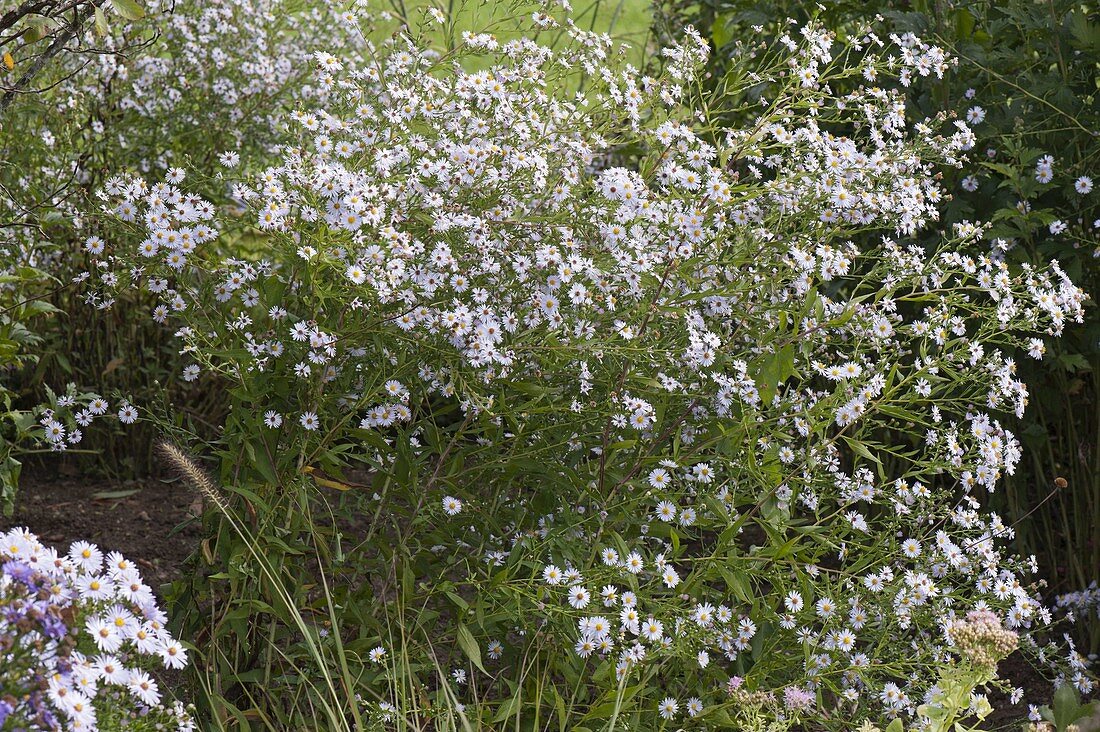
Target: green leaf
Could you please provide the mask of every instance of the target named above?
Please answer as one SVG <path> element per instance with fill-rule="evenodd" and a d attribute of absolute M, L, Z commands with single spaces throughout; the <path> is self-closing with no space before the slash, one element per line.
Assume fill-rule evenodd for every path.
<path fill-rule="evenodd" d="M 463 624 L 459 624 L 458 629 L 457 638 L 458 644 L 478 669 L 485 673 L 488 673 L 482 663 L 480 648 L 477 642 L 467 627 Z"/>
<path fill-rule="evenodd" d="M 746 605 L 752 605 L 753 603 L 751 588 L 748 578 L 743 571 L 735 570 L 725 565 L 725 562 L 718 565 L 719 572 L 726 582 L 728 589 L 732 594 L 736 598 Z"/>
<path fill-rule="evenodd" d="M 895 718 L 888 726 L 886 729 L 886 732 L 903 732 L 904 729 L 903 724 L 900 718 Z"/>
<path fill-rule="evenodd" d="M 551 686 L 550 689 L 554 696 L 555 709 L 559 722 L 559 732 L 566 732 L 567 726 L 567 717 L 564 699 L 555 687 Z"/>
<path fill-rule="evenodd" d="M 712 27 L 712 39 L 715 49 L 721 50 L 731 39 L 731 34 L 729 31 L 729 23 L 731 19 L 728 14 L 718 14 L 715 17 Z"/>
<path fill-rule="evenodd" d="M 1055 725 L 1058 730 L 1064 730 L 1078 719 L 1080 715 L 1080 704 L 1077 689 L 1072 683 L 1064 683 L 1055 691 L 1053 702 L 1053 709 Z"/>
<path fill-rule="evenodd" d="M 24 310 L 27 315 L 31 315 L 61 312 L 59 308 L 44 300 L 32 300 L 24 305 Z"/>
<path fill-rule="evenodd" d="M 917 712 L 919 716 L 926 718 L 934 722 L 941 721 L 947 718 L 948 711 L 938 704 L 923 704 L 918 707 Z M 942 724 L 938 727 L 942 728 Z"/>
<path fill-rule="evenodd" d="M 92 495 L 92 499 L 101 500 L 122 499 L 133 495 L 139 492 L 140 489 L 122 489 L 124 490 L 104 491 L 97 492 Z"/>
<path fill-rule="evenodd" d="M 1009 165 L 985 161 L 979 163 L 984 167 L 999 173 L 1010 180 L 1014 180 L 1017 176 L 1017 171 Z"/>
<path fill-rule="evenodd" d="M 763 404 L 769 404 L 778 389 L 778 385 L 791 376 L 796 376 L 798 372 L 794 370 L 795 349 L 793 344 L 788 344 L 778 351 L 766 355 L 760 362 L 755 379 Z"/>
<path fill-rule="evenodd" d="M 865 444 L 845 435 L 844 440 L 855 453 L 871 461 L 881 465 L 881 460 L 872 454 Z"/>
<path fill-rule="evenodd" d="M 490 722 L 496 723 L 504 721 L 518 713 L 520 709 L 520 697 L 518 694 L 511 697 L 502 704 Z"/>
<path fill-rule="evenodd" d="M 975 18 L 969 11 L 964 8 L 960 8 L 955 10 L 956 37 L 960 40 L 965 40 L 973 34 L 975 23 Z"/>
<path fill-rule="evenodd" d="M 0 504 L 3 508 L 4 515 L 9 517 L 13 514 L 15 497 L 18 486 L 22 463 L 9 455 L 0 464 Z"/>
<path fill-rule="evenodd" d="M 751 644 L 751 655 L 754 660 L 759 660 L 764 652 L 764 645 L 768 637 L 771 635 L 772 627 L 766 620 L 761 625 L 758 632 L 753 638 Z"/>
<path fill-rule="evenodd" d="M 39 14 L 33 13 L 26 16 L 25 20 L 26 28 L 22 35 L 23 40 L 29 44 L 38 42 L 47 36 L 56 26 L 57 22 L 47 16 Z"/>
<path fill-rule="evenodd" d="M 470 607 L 468 602 L 463 598 L 454 592 L 447 589 L 444 593 L 455 605 L 457 607 L 463 611 L 468 611 Z"/>
<path fill-rule="evenodd" d="M 1070 27 L 1074 41 L 1072 45 L 1076 48 L 1094 53 L 1100 52 L 1100 26 L 1090 23 L 1086 13 L 1078 10 L 1071 14 L 1071 20 Z"/>
<path fill-rule="evenodd" d="M 94 11 L 95 25 L 96 30 L 99 35 L 104 36 L 108 35 L 110 32 L 110 27 L 105 13 L 103 12 L 102 7 L 97 6 Z"/>
<path fill-rule="evenodd" d="M 134 0 L 111 0 L 111 4 L 117 13 L 128 20 L 135 21 L 141 19 L 145 14 L 144 9 Z"/>
<path fill-rule="evenodd" d="M 1084 355 L 1080 353 L 1067 353 L 1059 355 L 1058 359 L 1068 373 L 1079 372 L 1091 370 L 1091 365 Z"/>

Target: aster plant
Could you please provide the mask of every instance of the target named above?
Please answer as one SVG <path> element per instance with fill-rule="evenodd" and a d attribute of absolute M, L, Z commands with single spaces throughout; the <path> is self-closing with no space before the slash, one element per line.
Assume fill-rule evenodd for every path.
<path fill-rule="evenodd" d="M 41 385 L 117 388 L 137 399 L 159 394 L 179 368 L 155 330 L 130 313 L 147 310 L 149 295 L 131 291 L 96 319 L 42 316 L 79 311 L 82 292 L 73 280 L 96 254 L 98 243 L 78 235 L 92 197 L 112 169 L 126 168 L 172 179 L 181 163 L 265 166 L 285 133 L 284 115 L 292 108 L 327 96 L 326 81 L 314 76 L 309 59 L 321 47 L 331 52 L 356 45 L 364 30 L 342 14 L 344 3 L 261 0 L 155 0 L 140 3 L 141 13 L 119 11 L 140 7 L 131 0 L 71 2 L 17 2 L 10 12 L 0 12 L 0 57 L 14 58 L 12 70 L 0 65 L 0 312 L 0 367 L 6 371 L 4 382 L 17 404 L 50 397 Z M 15 502 L 21 450 L 32 443 L 23 432 L 30 412 L 16 410 L 0 415 L 7 427 L 0 439 L 0 509 L 9 514 Z M 151 432 L 140 426 L 122 438 L 109 431 L 91 430 L 82 449 L 107 449 L 116 464 L 124 462 L 137 472 L 147 468 Z M 198 385 L 176 380 L 171 386 L 174 399 L 188 398 L 198 410 Z M 216 183 L 201 192 L 218 204 L 228 199 L 228 189 Z M 205 407 L 216 412 L 216 396 Z"/>
<path fill-rule="evenodd" d="M 1024 411 L 1029 397 L 1013 361 L 1080 319 L 1084 295 L 1054 262 L 1014 265 L 970 252 L 986 231 L 980 222 L 952 226 L 928 249 L 912 242 L 915 232 L 935 229 L 943 197 L 932 166 L 960 163 L 975 140 L 964 121 L 909 120 L 898 86 L 947 69 L 946 54 L 912 36 L 851 35 L 844 43 L 817 26 L 794 31 L 770 52 L 769 99 L 756 94 L 763 77 L 734 74 L 723 93 L 758 113 L 744 130 L 711 125 L 697 78 L 707 47 L 693 32 L 662 54 L 661 73 L 648 77 L 626 63 L 609 37 L 582 30 L 557 6 L 520 14 L 512 37 L 469 32 L 442 50 L 408 27 L 357 55 L 318 53 L 314 62 L 332 92 L 291 115 L 299 137 L 258 177 L 199 169 L 169 182 L 123 173 L 108 181 L 87 232 L 99 248 L 85 278 L 94 305 L 139 288 L 160 298 L 150 317 L 170 330 L 192 367 L 224 382 L 232 405 L 218 433 L 186 428 L 170 413 L 148 415 L 194 453 L 216 457 L 203 557 L 209 575 L 188 582 L 177 597 L 194 630 L 212 639 L 207 659 L 221 669 L 216 706 L 255 709 L 291 725 L 299 712 L 278 689 L 329 695 L 330 725 L 348 729 L 370 720 L 397 729 L 539 726 L 554 718 L 566 729 L 742 726 L 763 714 L 771 728 L 850 729 L 862 721 L 914 723 L 953 652 L 952 624 L 978 610 L 1020 635 L 1020 646 L 1051 661 L 1064 649 L 1038 645 L 1051 616 L 1028 586 L 1031 563 L 1003 549 L 1013 530 L 975 500 L 1020 460 L 1020 444 L 997 417 Z M 215 244 L 234 217 L 187 189 L 192 177 L 224 177 L 262 235 L 262 245 L 224 257 Z M 867 231 L 877 233 L 873 248 L 852 243 Z"/>

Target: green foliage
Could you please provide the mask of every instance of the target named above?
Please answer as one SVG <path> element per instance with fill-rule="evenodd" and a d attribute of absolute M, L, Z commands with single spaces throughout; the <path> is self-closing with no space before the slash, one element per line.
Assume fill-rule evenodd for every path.
<path fill-rule="evenodd" d="M 1060 685 L 1055 692 L 1052 706 L 1043 706 L 1038 709 L 1043 720 L 1054 725 L 1054 732 L 1066 732 L 1079 721 L 1093 716 L 1100 712 L 1100 702 L 1082 703 L 1079 691 L 1070 683 Z"/>
<path fill-rule="evenodd" d="M 36 423 L 30 410 L 17 408 L 15 403 L 19 395 L 6 386 L 20 370 L 36 361 L 42 338 L 36 331 L 43 316 L 54 315 L 57 311 L 43 296 L 43 285 L 52 284 L 52 279 L 45 273 L 30 266 L 22 266 L 0 276 L 0 380 L 0 508 L 6 516 L 12 513 L 22 464 L 16 456 L 28 449 Z"/>

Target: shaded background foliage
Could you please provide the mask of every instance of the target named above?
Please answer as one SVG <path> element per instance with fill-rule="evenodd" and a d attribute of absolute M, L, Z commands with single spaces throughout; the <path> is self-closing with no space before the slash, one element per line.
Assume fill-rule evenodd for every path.
<path fill-rule="evenodd" d="M 916 78 L 909 90 L 909 107 L 931 119 L 943 113 L 962 120 L 974 105 L 985 111 L 984 121 L 973 125 L 978 141 L 967 167 L 941 170 L 951 200 L 944 205 L 941 229 L 963 220 L 992 222 L 989 238 L 1005 239 L 1004 256 L 1011 262 L 1058 260 L 1075 281 L 1092 294 L 1100 283 L 1100 209 L 1096 191 L 1082 196 L 1073 186 L 1079 176 L 1094 176 L 1100 159 L 1100 101 L 1097 96 L 1100 67 L 1100 8 L 1093 2 L 1015 0 L 988 2 L 965 0 L 876 0 L 815 5 L 794 0 L 659 0 L 655 5 L 655 35 L 659 38 L 677 37 L 688 24 L 697 28 L 712 46 L 708 82 L 715 90 L 733 83 L 730 59 L 752 53 L 766 54 L 780 36 L 814 18 L 841 33 L 874 15 L 882 32 L 913 33 L 950 49 L 959 62 L 944 79 Z M 1027 457 L 1015 475 L 1007 477 L 1002 491 L 982 498 L 1015 526 L 1019 551 L 1036 555 L 1052 592 L 1076 590 L 1100 579 L 1100 548 L 1096 527 L 1100 519 L 1100 478 L 1096 460 L 1100 445 L 1097 369 L 1100 365 L 1100 317 L 1093 302 L 1083 325 L 1072 326 L 1058 343 L 1050 343 L 1043 361 L 1017 360 L 1031 392 L 1031 406 L 1022 420 L 1008 419 L 1026 447 Z M 1054 156 L 1054 180 L 1044 185 L 1035 179 L 1036 163 L 1043 154 Z M 722 111 L 732 125 L 749 123 L 733 108 Z M 977 190 L 964 190 L 963 179 L 976 175 Z M 1055 236 L 1049 227 L 1060 220 L 1069 228 Z M 1099 639 L 1094 632 L 1089 644 L 1094 651 Z M 937 238 L 936 231 L 928 231 L 926 242 Z M 756 88 L 755 93 L 767 96 L 768 88 Z"/>

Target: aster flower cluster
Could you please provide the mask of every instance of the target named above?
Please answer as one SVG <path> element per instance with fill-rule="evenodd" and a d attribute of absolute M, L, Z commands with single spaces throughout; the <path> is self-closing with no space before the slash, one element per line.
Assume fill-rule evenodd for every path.
<path fill-rule="evenodd" d="M 1055 600 L 1055 605 L 1062 611 L 1070 615 L 1079 614 L 1085 618 L 1094 615 L 1100 619 L 1100 586 L 1094 581 L 1087 588 L 1059 595 Z"/>
<path fill-rule="evenodd" d="M 47 387 L 48 402 L 38 407 L 38 427 L 31 433 L 43 444 L 53 451 L 63 451 L 82 442 L 85 430 L 98 420 L 113 419 L 122 425 L 133 425 L 139 418 L 139 410 L 126 399 L 114 405 L 107 399 L 93 392 L 79 393 L 72 384 L 63 394 L 56 394 Z"/>
<path fill-rule="evenodd" d="M 952 227 L 931 250 L 907 238 L 936 225 L 941 197 L 933 162 L 957 162 L 974 141 L 963 121 L 937 135 L 934 120 L 909 123 L 900 92 L 871 84 L 834 94 L 830 80 L 942 74 L 944 53 L 911 37 L 860 36 L 848 47 L 814 26 L 784 40 L 776 98 L 760 101 L 758 125 L 713 133 L 690 95 L 706 46 L 695 33 L 665 52 L 663 73 L 650 78 L 618 60 L 611 40 L 543 12 L 537 24 L 561 29 L 563 47 L 467 32 L 459 50 L 444 57 L 403 32 L 359 57 L 319 53 L 314 63 L 332 91 L 323 103 L 292 114 L 299 137 L 276 165 L 235 183 L 234 194 L 263 235 L 260 251 L 219 257 L 213 244 L 233 219 L 182 182 L 118 174 L 105 185 L 87 282 L 89 304 L 108 308 L 121 291 L 142 289 L 159 299 L 150 316 L 170 329 L 195 369 L 217 373 L 238 386 L 233 426 L 263 435 L 259 485 L 302 485 L 303 466 L 327 454 L 329 464 L 357 463 L 386 481 L 367 509 L 376 516 L 410 507 L 408 527 L 439 539 L 399 541 L 436 577 L 461 577 L 467 596 L 478 595 L 481 639 L 456 618 L 458 643 L 473 658 L 482 640 L 502 667 L 539 650 L 593 705 L 622 685 L 659 679 L 630 702 L 668 721 L 724 711 L 733 705 L 725 681 L 736 671 L 754 700 L 791 718 L 820 712 L 819 694 L 844 722 L 915 713 L 952 647 L 943 630 L 970 611 L 988 612 L 1015 634 L 1044 628 L 1051 618 L 1027 586 L 1029 563 L 1004 552 L 1012 529 L 977 501 L 1020 461 L 1020 443 L 996 416 L 1025 410 L 1029 393 L 1015 373 L 1015 353 L 1081 319 L 1085 296 L 1057 265 L 1015 265 L 971 253 L 985 233 L 979 223 Z M 480 690 L 491 705 L 511 694 L 500 682 L 466 683 L 483 665 L 479 652 L 473 665 L 453 675 L 455 698 Z M 380 636 L 368 663 L 382 666 L 435 645 L 388 653 Z M 872 249 L 852 243 L 869 229 L 882 235 Z M 423 602 L 457 603 L 452 588 Z M 458 412 L 460 424 L 440 427 L 445 409 Z"/>
<path fill-rule="evenodd" d="M 96 54 L 60 54 L 49 68 L 51 96 L 58 100 L 55 112 L 43 115 L 32 99 L 25 109 L 17 104 L 5 115 L 4 157 L 21 163 L 0 170 L 0 214 L 6 222 L 25 221 L 39 226 L 6 226 L 0 229 L 0 275 L 31 265 L 66 280 L 79 270 L 81 241 L 72 236 L 86 212 L 85 194 L 101 185 L 100 171 L 122 167 L 174 177 L 180 158 L 222 162 L 227 167 L 255 161 L 285 138 L 284 114 L 296 105 L 325 98 L 332 81 L 314 76 L 309 61 L 321 47 L 335 52 L 356 44 L 363 34 L 352 16 L 343 15 L 344 3 L 318 1 L 292 8 L 277 0 L 145 0 L 146 16 L 131 24 L 119 19 L 112 35 L 100 37 L 87 22 L 80 30 Z M 183 147 L 163 145 L 166 136 L 184 143 Z M 216 184 L 206 194 L 222 196 L 224 187 Z M 144 48 L 154 35 L 154 51 Z"/>
<path fill-rule="evenodd" d="M 41 544 L 35 535 L 22 527 L 0 534 L 0 729 L 98 730 L 192 730 L 196 729 L 182 703 L 166 700 L 149 670 L 155 668 L 180 669 L 187 665 L 187 650 L 163 627 L 167 619 L 134 564 L 115 551 L 105 555 L 95 544 L 74 542 L 66 555 Z"/>

